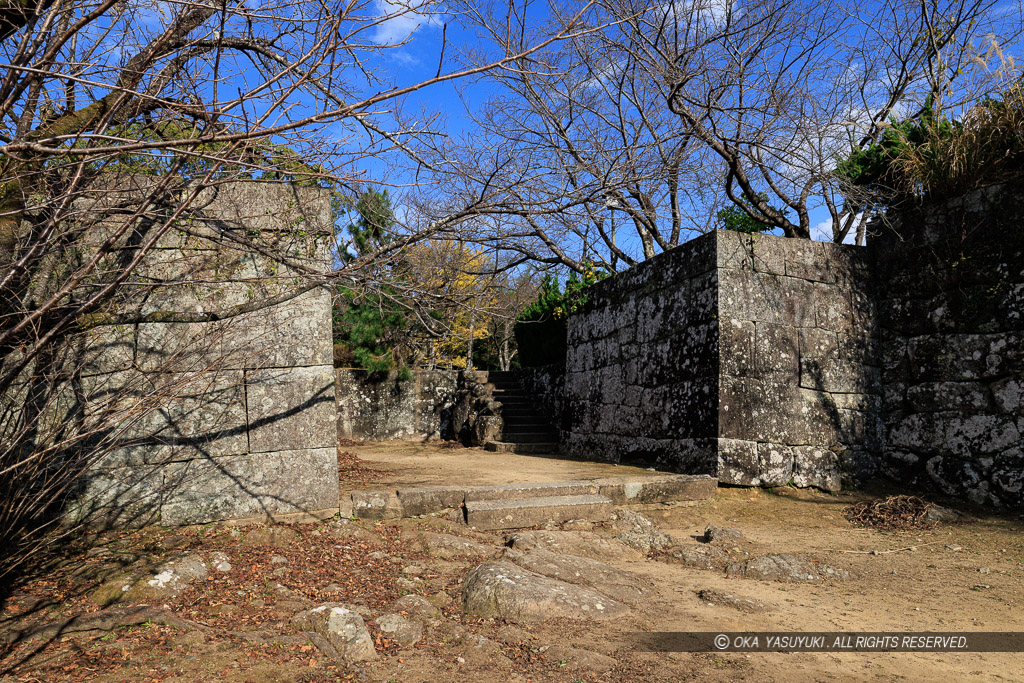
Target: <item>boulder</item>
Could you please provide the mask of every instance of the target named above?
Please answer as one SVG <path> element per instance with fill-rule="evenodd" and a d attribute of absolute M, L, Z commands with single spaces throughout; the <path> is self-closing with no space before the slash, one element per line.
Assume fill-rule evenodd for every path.
<path fill-rule="evenodd" d="M 421 595 L 414 594 L 410 594 L 401 597 L 390 604 L 389 608 L 392 612 L 401 613 L 406 613 L 414 616 L 431 618 L 440 616 L 440 610 L 427 598 Z"/>
<path fill-rule="evenodd" d="M 292 625 L 298 630 L 315 634 L 319 639 L 311 639 L 317 645 L 320 638 L 331 647 L 327 653 L 346 663 L 350 663 L 373 660 L 378 657 L 371 637 L 360 614 L 340 603 L 328 603 L 298 613 L 292 619 Z"/>
<path fill-rule="evenodd" d="M 396 641 L 402 647 L 411 647 L 421 640 L 423 636 L 423 628 L 422 624 L 408 619 L 400 614 L 390 613 L 377 618 L 374 622 L 386 638 Z"/>
<path fill-rule="evenodd" d="M 625 615 L 630 610 L 625 605 L 592 589 L 549 578 L 517 566 L 506 560 L 486 562 L 472 570 L 463 582 L 462 595 L 463 610 L 469 615 L 480 617 L 498 617 L 514 620 L 541 620 L 553 618 L 610 619 Z"/>
<path fill-rule="evenodd" d="M 591 532 L 569 531 L 526 531 L 512 534 L 506 537 L 506 545 L 518 551 L 527 552 L 538 547 L 556 554 L 568 554 L 602 560 L 612 559 L 627 560 L 637 560 L 642 557 L 636 550 L 612 539 Z"/>
<path fill-rule="evenodd" d="M 631 575 L 598 560 L 570 555 L 555 554 L 539 548 L 527 553 L 521 553 L 508 547 L 501 557 L 523 568 L 544 576 L 574 584 L 592 587 L 601 592 L 625 601 L 635 601 L 643 598 L 644 592 L 639 581 Z"/>
<path fill-rule="evenodd" d="M 613 518 L 612 527 L 617 533 L 615 538 L 625 544 L 645 554 L 665 550 L 675 545 L 676 541 L 668 534 L 659 530 L 653 522 L 640 513 L 625 509 L 616 511 Z"/>

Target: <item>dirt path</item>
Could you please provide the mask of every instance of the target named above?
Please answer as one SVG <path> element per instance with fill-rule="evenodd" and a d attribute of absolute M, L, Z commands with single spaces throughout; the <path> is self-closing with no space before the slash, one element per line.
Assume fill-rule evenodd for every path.
<path fill-rule="evenodd" d="M 193 582 L 176 595 L 149 600 L 161 617 L 124 628 L 25 639 L 3 649 L 3 681 L 320 681 L 634 681 L 1024 680 L 1021 654 L 644 653 L 633 650 L 629 634 L 644 631 L 1024 631 L 1024 525 L 1019 517 L 979 512 L 971 519 L 919 531 L 883 532 L 853 527 L 841 514 L 845 505 L 890 491 L 874 490 L 834 496 L 786 488 L 776 492 L 721 488 L 715 499 L 693 506 L 651 506 L 637 509 L 683 544 L 693 544 L 708 524 L 735 527 L 744 535 L 728 548 L 737 556 L 789 552 L 851 572 L 853 578 L 800 584 L 727 577 L 721 569 L 703 570 L 646 558 L 608 562 L 649 586 L 648 598 L 621 619 L 605 623 L 555 620 L 533 624 L 471 618 L 462 613 L 458 596 L 468 570 L 502 550 L 503 534 L 476 532 L 438 518 L 374 524 L 333 520 L 309 525 L 152 529 L 108 535 L 62 566 L 25 584 L 0 615 L 7 636 L 29 624 L 52 623 L 76 614 L 100 612 L 97 589 L 124 573 L 138 575 L 181 553 L 222 554 L 232 568 Z M 352 668 L 326 657 L 289 624 L 294 613 L 325 602 L 346 603 L 362 612 L 381 658 Z M 422 594 L 441 609 L 439 616 L 424 618 L 424 638 L 414 647 L 401 648 L 374 623 L 401 594 Z M 477 555 L 442 552 L 423 544 L 423 531 L 452 533 L 483 548 Z M 700 589 L 711 589 L 764 603 L 763 611 L 746 612 L 698 598 Z M 565 654 L 565 646 L 613 659 L 588 662 Z M 608 526 L 576 524 L 565 527 L 611 535 Z M 368 447 L 366 464 L 379 466 Z"/>
<path fill-rule="evenodd" d="M 365 442 L 342 447 L 342 451 L 352 452 L 378 475 L 366 480 L 342 478 L 342 489 L 392 487 L 433 486 L 457 483 L 461 485 L 490 485 L 514 483 L 536 483 L 620 476 L 646 476 L 660 474 L 655 471 L 637 467 L 568 459 L 559 456 L 527 455 L 489 452 L 481 448 L 444 448 L 435 443 L 404 441 L 388 442 Z"/>

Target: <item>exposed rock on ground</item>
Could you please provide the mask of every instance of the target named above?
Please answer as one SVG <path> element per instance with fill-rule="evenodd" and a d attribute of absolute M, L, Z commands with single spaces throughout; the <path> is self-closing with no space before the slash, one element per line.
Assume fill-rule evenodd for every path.
<path fill-rule="evenodd" d="M 527 552 L 538 547 L 554 553 L 567 554 L 603 560 L 615 559 L 638 560 L 641 556 L 637 551 L 612 539 L 589 532 L 547 531 L 543 530 L 512 533 L 506 537 L 506 545 L 518 551 Z"/>
<path fill-rule="evenodd" d="M 175 616 L 164 608 L 145 605 L 122 608 L 110 608 L 98 612 L 78 615 L 49 623 L 16 635 L 20 637 L 34 637 L 49 638 L 71 634 L 92 631 L 113 631 L 120 628 L 146 623 L 165 625 L 182 630 L 189 629 L 201 629 L 201 626 Z"/>
<path fill-rule="evenodd" d="M 712 543 L 726 541 L 731 541 L 740 540 L 744 538 L 743 532 L 735 528 L 726 526 L 720 526 L 708 525 L 705 530 L 704 535 L 701 540 L 705 543 Z"/>
<path fill-rule="evenodd" d="M 686 545 L 674 547 L 666 553 L 655 555 L 655 559 L 674 564 L 680 564 L 701 569 L 724 569 L 730 559 L 728 554 L 720 548 L 708 545 Z"/>
<path fill-rule="evenodd" d="M 436 558 L 447 559 L 479 558 L 488 555 L 492 555 L 497 552 L 497 548 L 483 544 L 473 540 L 449 534 L 428 532 L 420 532 L 413 537 L 413 543 Z"/>
<path fill-rule="evenodd" d="M 459 650 L 460 656 L 456 663 L 477 667 L 497 668 L 504 670 L 512 667 L 512 663 L 504 654 L 498 644 L 491 640 L 482 636 L 468 633 L 464 633 L 458 640 L 461 646 Z"/>
<path fill-rule="evenodd" d="M 317 638 L 312 640 L 327 654 L 347 663 L 372 660 L 378 657 L 371 637 L 361 616 L 355 611 L 339 603 L 328 603 L 299 613 L 292 618 L 292 625 L 298 630 L 318 635 L 331 648 L 324 648 Z"/>
<path fill-rule="evenodd" d="M 141 576 L 137 573 L 127 572 L 107 581 L 92 593 L 92 601 L 104 607 L 119 602 L 143 602 L 176 595 L 193 582 L 207 578 L 208 574 L 208 565 L 202 557 L 194 553 L 188 553 L 161 564 L 154 570 Z"/>
<path fill-rule="evenodd" d="M 377 626 L 386 637 L 395 641 L 402 647 L 411 647 L 421 640 L 423 636 L 423 627 L 420 623 L 410 620 L 399 614 L 390 613 L 379 617 L 374 621 Z"/>
<path fill-rule="evenodd" d="M 628 613 L 628 607 L 592 589 L 545 577 L 517 566 L 506 560 L 483 563 L 469 573 L 463 583 L 462 596 L 463 610 L 470 615 L 480 617 L 501 617 L 513 620 L 540 620 L 560 617 L 582 619 L 612 619 Z"/>
<path fill-rule="evenodd" d="M 625 544 L 645 554 L 665 550 L 676 544 L 675 539 L 668 534 L 659 530 L 655 524 L 642 514 L 628 509 L 619 509 L 614 513 L 612 527 L 617 533 L 615 538 Z"/>
<path fill-rule="evenodd" d="M 501 557 L 510 561 L 518 566 L 544 576 L 578 585 L 588 586 L 608 595 L 614 596 L 618 599 L 629 602 L 642 599 L 644 592 L 640 582 L 633 576 L 597 560 L 578 556 L 557 554 L 538 548 L 526 553 L 519 552 L 508 547 Z"/>
<path fill-rule="evenodd" d="M 753 613 L 765 611 L 769 608 L 762 602 L 715 589 L 706 588 L 696 591 L 698 598 L 712 606 L 717 605 L 730 607 L 746 613 Z"/>
<path fill-rule="evenodd" d="M 614 658 L 598 653 L 583 649 L 559 645 L 553 645 L 541 650 L 550 661 L 560 666 L 576 671 L 598 673 L 604 673 L 615 667 L 619 663 Z"/>

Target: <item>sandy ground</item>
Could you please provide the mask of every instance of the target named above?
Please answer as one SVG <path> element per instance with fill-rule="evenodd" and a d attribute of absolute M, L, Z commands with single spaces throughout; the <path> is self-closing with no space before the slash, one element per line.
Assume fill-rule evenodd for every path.
<path fill-rule="evenodd" d="M 266 528 L 209 526 L 186 529 L 153 529 L 106 536 L 56 569 L 26 581 L 0 615 L 8 633 L 22 626 L 100 609 L 89 597 L 113 559 L 151 565 L 182 551 L 227 553 L 234 570 L 193 586 L 162 604 L 169 613 L 196 625 L 185 629 L 150 624 L 117 630 L 22 641 L 2 650 L 1 681 L 99 680 L 104 681 L 338 681 L 698 681 L 973 680 L 1024 681 L 1024 656 L 1020 653 L 647 653 L 634 650 L 630 634 L 648 631 L 1024 631 L 1024 523 L 1018 513 L 1006 515 L 971 508 L 968 519 L 916 531 L 886 532 L 852 526 L 841 513 L 849 504 L 895 492 L 883 487 L 834 495 L 786 488 L 773 491 L 722 488 L 714 499 L 694 506 L 658 505 L 635 508 L 682 542 L 693 544 L 708 524 L 732 526 L 744 533 L 734 552 L 751 554 L 792 553 L 850 571 L 853 578 L 796 585 L 725 576 L 722 571 L 694 569 L 649 558 L 609 563 L 633 574 L 648 587 L 648 599 L 621 619 L 608 623 L 557 621 L 512 624 L 499 619 L 473 619 L 462 614 L 458 599 L 462 578 L 486 557 L 456 559 L 434 557 L 413 542 L 422 528 L 466 536 L 499 553 L 504 539 L 502 532 L 477 532 L 439 518 L 388 523 L 338 522 L 281 526 L 282 535 L 261 546 Z M 290 617 L 299 609 L 332 600 L 362 605 L 382 656 L 374 663 L 349 668 L 323 656 L 289 626 Z M 412 566 L 423 581 L 417 591 L 444 605 L 442 617 L 428 623 L 423 642 L 404 650 L 382 639 L 372 622 L 399 594 Z M 501 456 L 457 451 L 429 453 L 398 444 L 346 447 L 368 468 L 399 472 L 402 457 L 421 468 L 409 481 L 439 483 L 459 466 Z M 598 672 L 546 657 L 546 646 L 567 645 L 614 657 L 615 667 Z M 697 598 L 700 589 L 715 589 L 764 602 L 766 610 L 750 613 Z M 546 458 L 536 459 L 538 481 L 566 478 L 562 466 L 598 475 L 605 467 L 582 463 L 545 464 Z M 493 657 L 472 658 L 464 645 L 469 637 L 483 636 L 497 643 Z M 497 483 L 513 473 L 475 472 L 481 483 Z M 566 527 L 611 534 L 607 526 L 571 524 Z M 510 628 L 521 637 L 506 638 Z"/>
<path fill-rule="evenodd" d="M 489 452 L 481 448 L 441 448 L 438 444 L 408 441 L 362 442 L 355 446 L 342 446 L 343 450 L 353 451 L 371 468 L 382 473 L 370 481 L 354 481 L 341 488 L 432 486 L 455 484 L 464 485 L 489 485 L 515 483 L 536 483 L 621 476 L 647 476 L 660 474 L 656 471 L 636 467 L 569 459 L 554 455 L 525 455 Z"/>

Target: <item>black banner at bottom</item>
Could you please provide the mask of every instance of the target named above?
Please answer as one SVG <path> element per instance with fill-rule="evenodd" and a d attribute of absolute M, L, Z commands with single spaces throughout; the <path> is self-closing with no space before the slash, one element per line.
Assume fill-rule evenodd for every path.
<path fill-rule="evenodd" d="M 632 634 L 632 642 L 637 650 L 652 652 L 1024 652 L 1024 632 L 649 632 Z"/>

